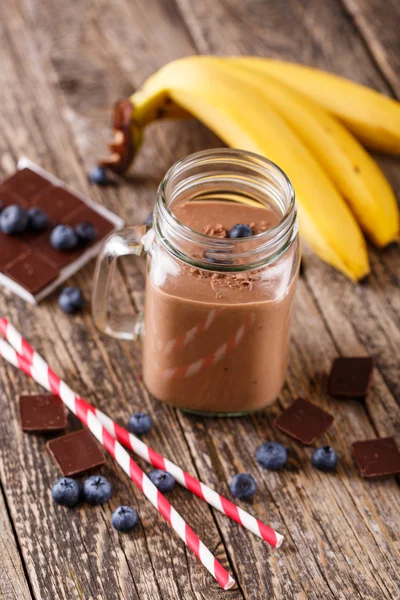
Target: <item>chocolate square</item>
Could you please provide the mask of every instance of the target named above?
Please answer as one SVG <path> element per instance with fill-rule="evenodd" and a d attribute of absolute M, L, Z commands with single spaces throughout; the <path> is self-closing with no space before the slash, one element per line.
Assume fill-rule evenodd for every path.
<path fill-rule="evenodd" d="M 82 205 L 73 212 L 63 218 L 62 223 L 74 227 L 78 224 L 84 222 L 90 222 L 95 228 L 98 235 L 97 240 L 109 234 L 114 228 L 113 224 L 98 213 L 86 205 Z"/>
<path fill-rule="evenodd" d="M 35 294 L 45 287 L 59 276 L 59 271 L 55 268 L 38 252 L 30 250 L 28 253 L 24 254 L 10 266 L 4 269 L 4 273 L 26 289 L 32 294 Z"/>
<path fill-rule="evenodd" d="M 29 205 L 27 201 L 23 198 L 17 194 L 12 192 L 7 191 L 7 189 L 3 189 L 3 186 L 0 186 L 0 201 L 2 209 L 14 204 L 16 204 L 26 209 Z"/>
<path fill-rule="evenodd" d="M 64 435 L 48 442 L 47 447 L 60 469 L 64 476 L 73 476 L 102 466 L 105 462 L 104 456 L 97 442 L 91 433 L 86 428 L 78 431 Z"/>
<path fill-rule="evenodd" d="M 370 387 L 374 362 L 373 358 L 369 357 L 341 357 L 334 360 L 331 370 L 328 382 L 328 394 L 333 397 L 338 398 L 361 398 L 365 397 Z"/>
<path fill-rule="evenodd" d="M 325 433 L 332 423 L 334 418 L 331 414 L 312 403 L 298 397 L 277 419 L 273 424 L 288 435 L 306 445 L 312 444 Z"/>
<path fill-rule="evenodd" d="M 362 476 L 366 478 L 370 478 L 383 476 L 394 475 L 400 473 L 400 453 L 393 437 L 381 438 L 361 441 L 357 441 L 352 444 L 352 449 Z"/>
<path fill-rule="evenodd" d="M 44 394 L 37 394 L 35 395 L 20 395 L 19 400 L 20 420 L 23 431 L 28 432 L 47 432 L 61 431 L 65 429 L 67 425 L 67 417 L 64 405 L 61 399 L 54 395 Z"/>
<path fill-rule="evenodd" d="M 28 168 L 24 168 L 13 175 L 4 181 L 0 188 L 0 197 L 2 189 L 18 195 L 25 199 L 29 203 L 34 196 L 52 185 L 47 179 L 46 179 L 35 172 Z"/>
<path fill-rule="evenodd" d="M 14 262 L 24 255 L 28 253 L 30 249 L 19 237 L 14 236 L 6 235 L 0 232 L 0 271 L 4 271 L 8 267 Z"/>
<path fill-rule="evenodd" d="M 86 248 L 79 246 L 73 250 L 69 251 L 65 251 L 57 250 L 51 246 L 50 241 L 51 230 L 50 230 L 40 235 L 37 239 L 31 240 L 32 247 L 46 257 L 49 263 L 56 269 L 61 269 L 79 257 Z"/>
<path fill-rule="evenodd" d="M 61 223 L 64 217 L 75 210 L 82 205 L 84 205 L 83 201 L 63 188 L 56 186 L 51 186 L 33 198 L 32 203 L 35 206 L 43 210 L 52 222 L 56 224 Z"/>

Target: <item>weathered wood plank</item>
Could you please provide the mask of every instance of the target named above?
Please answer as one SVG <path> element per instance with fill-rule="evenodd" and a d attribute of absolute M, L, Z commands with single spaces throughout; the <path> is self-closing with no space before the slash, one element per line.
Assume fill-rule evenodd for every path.
<path fill-rule="evenodd" d="M 371 53 L 379 68 L 384 74 L 396 95 L 400 99 L 400 34 L 400 4 L 395 0 L 388 0 L 384 3 L 377 0 L 342 0 L 343 4 L 353 18 Z"/>
<path fill-rule="evenodd" d="M 260 414 L 242 420 L 199 419 L 176 413 L 149 398 L 140 380 L 140 348 L 100 337 L 87 314 L 73 320 L 59 313 L 54 298 L 34 310 L 8 294 L 0 294 L 0 306 L 79 391 L 123 423 L 135 407 L 150 411 L 156 424 L 149 442 L 228 496 L 228 481 L 238 470 L 253 473 L 259 490 L 249 510 L 287 535 L 286 545 L 274 554 L 264 544 L 216 512 L 213 521 L 207 508 L 183 490 L 173 491 L 172 501 L 223 561 L 226 547 L 242 590 L 223 594 L 109 460 L 105 472 L 117 490 L 110 507 L 63 512 L 52 505 L 49 492 L 56 470 L 45 453 L 43 440 L 21 435 L 11 400 L 22 390 L 34 389 L 24 377 L 1 365 L 4 421 L 1 431 L 0 473 L 35 594 L 41 598 L 206 598 L 249 598 L 321 599 L 394 598 L 399 595 L 399 545 L 396 532 L 398 490 L 394 482 L 363 482 L 359 477 L 348 448 L 353 439 L 397 432 L 399 418 L 393 395 L 399 389 L 393 356 L 397 342 L 400 305 L 398 292 L 399 249 L 390 249 L 384 254 L 372 253 L 374 274 L 367 287 L 354 287 L 306 252 L 306 276 L 299 286 L 288 380 L 279 404 Z M 2 169 L 9 172 L 19 154 L 26 154 L 82 189 L 87 189 L 83 167 L 92 163 L 107 138 L 110 104 L 139 85 L 145 77 L 168 60 L 200 50 L 204 52 L 269 54 L 310 63 L 345 74 L 382 89 L 388 90 L 343 11 L 335 2 L 285 3 L 191 3 L 179 0 L 186 27 L 173 1 L 118 0 L 111 6 L 108 2 L 36 3 L 26 0 L 16 10 L 3 6 L 2 34 L 10 49 L 0 74 L 3 107 Z M 118 190 L 89 189 L 92 197 L 121 213 L 129 221 L 141 221 L 153 203 L 158 182 L 170 163 L 191 151 L 221 143 L 196 123 L 159 124 L 150 129 L 132 175 Z M 271 426 L 275 414 L 299 392 L 335 412 L 336 422 L 324 441 L 334 444 L 341 457 L 337 476 L 324 476 L 310 467 L 310 450 L 289 441 Z M 325 396 L 325 375 L 335 354 L 362 353 L 372 348 L 380 367 L 366 404 L 333 402 Z M 256 446 L 270 437 L 290 446 L 290 467 L 278 474 L 261 471 L 254 460 Z M 110 509 L 125 501 L 139 508 L 142 524 L 137 536 L 116 536 L 109 525 Z M 129 307 L 141 275 L 140 267 L 125 265 L 118 282 L 119 302 Z M 89 296 L 92 265 L 73 278 Z M 392 175 L 397 163 L 393 160 L 387 171 Z"/>
<path fill-rule="evenodd" d="M 21 557 L 18 551 L 5 503 L 3 494 L 1 489 L 0 496 L 0 562 L 2 566 L 0 572 L 0 598 L 3 600 L 27 600 L 32 598 L 25 576 L 24 570 L 21 561 Z"/>

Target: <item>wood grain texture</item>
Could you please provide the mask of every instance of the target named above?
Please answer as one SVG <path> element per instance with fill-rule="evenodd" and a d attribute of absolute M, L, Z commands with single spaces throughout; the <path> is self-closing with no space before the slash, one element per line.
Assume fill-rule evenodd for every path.
<path fill-rule="evenodd" d="M 366 43 L 371 54 L 388 81 L 397 97 L 400 97 L 400 79 L 399 75 L 400 67 L 400 4 L 395 0 L 388 0 L 383 3 L 378 0 L 342 0 L 344 5 L 353 19 Z"/>
<path fill-rule="evenodd" d="M 59 474 L 45 449 L 45 439 L 21 434 L 16 413 L 17 393 L 37 389 L 25 377 L 2 364 L 2 404 L 5 408 L 2 421 L 0 477 L 4 480 L 10 509 L 35 596 L 42 599 L 67 598 L 179 598 L 207 598 L 209 590 L 217 598 L 226 596 L 156 512 L 110 460 L 103 471 L 113 483 L 115 491 L 112 502 L 105 508 L 68 511 L 55 506 L 50 497 L 51 486 Z M 2 32 L 10 49 L 2 71 L 7 109 L 2 114 L 2 124 L 8 145 L 3 157 L 9 157 L 3 171 L 10 171 L 19 155 L 25 154 L 84 191 L 89 191 L 84 169 L 80 165 L 74 132 L 70 129 L 68 108 L 63 91 L 56 83 L 57 75 L 53 68 L 51 25 L 46 18 L 57 24 L 57 6 L 45 6 L 29 15 L 20 4 L 19 10 L 3 7 L 5 25 Z M 149 410 L 157 424 L 154 433 L 160 447 L 171 456 L 176 456 L 189 471 L 194 469 L 186 444 L 171 410 L 149 399 L 140 382 L 138 360 L 139 352 L 98 335 L 88 313 L 74 320 L 62 315 L 57 307 L 55 297 L 38 308 L 29 307 L 11 295 L 1 292 L 0 308 L 52 362 L 54 368 L 83 394 L 124 423 L 135 408 Z M 197 529 L 203 540 L 228 567 L 223 545 L 209 508 L 178 489 L 170 498 L 184 516 Z M 122 503 L 137 506 L 141 519 L 141 528 L 135 536 L 118 536 L 110 524 L 111 511 Z M 113 190 L 106 203 L 130 221 L 129 188 L 126 184 L 125 189 Z M 74 279 L 89 299 L 93 265 L 85 267 Z M 120 281 L 120 303 L 130 304 L 129 293 Z M 93 55 L 102 47 L 103 39 L 101 35 L 91 49 Z M 111 99 L 103 96 L 108 121 Z M 77 73 L 77 79 L 86 85 L 86 71 Z M 60 20 L 60 27 L 73 18 L 72 12 Z M 41 46 L 33 49 L 33 37 L 40 36 Z M 20 112 L 13 121 L 10 113 L 17 106 Z M 150 198 L 154 197 L 156 182 L 151 182 Z M 233 591 L 229 597 L 241 598 L 241 592 Z M 101 196 L 96 188 L 90 191 L 92 197 Z M 28 52 L 31 58 L 28 69 L 25 59 Z M 90 106 L 92 94 L 86 94 L 86 101 Z M 107 65 L 107 71 L 113 71 L 113 63 Z M 90 22 L 91 10 L 84 11 Z M 71 51 L 78 40 L 72 39 Z M 54 26 L 56 39 L 60 32 Z M 37 150 L 43 145 L 43 155 Z M 78 424 L 71 420 L 71 428 Z M 83 21 L 82 28 L 89 25 Z"/>
<path fill-rule="evenodd" d="M 31 596 L 19 553 L 13 532 L 12 527 L 2 491 L 0 493 L 0 563 L 2 566 L 0 572 L 0 600 L 31 600 Z"/>
<path fill-rule="evenodd" d="M 49 491 L 58 474 L 45 449 L 43 437 L 22 435 L 16 414 L 16 395 L 37 389 L 27 378 L 1 363 L 0 477 L 34 597 L 42 599 L 189 599 L 357 600 L 393 600 L 400 597 L 400 557 L 398 504 L 399 488 L 393 480 L 366 483 L 360 478 L 349 449 L 355 439 L 394 434 L 399 442 L 399 408 L 398 351 L 400 338 L 399 247 L 371 253 L 373 273 L 366 285 L 354 286 L 305 250 L 305 273 L 298 290 L 287 382 L 278 402 L 265 412 L 239 420 L 200 419 L 177 412 L 151 399 L 141 383 L 140 347 L 108 339 L 95 330 L 89 311 L 72 319 L 58 310 L 55 295 L 35 310 L 1 289 L 0 308 L 77 391 L 123 424 L 134 409 L 151 413 L 156 426 L 147 439 L 158 450 L 229 497 L 229 479 L 239 471 L 252 473 L 259 487 L 253 503 L 244 507 L 286 535 L 285 545 L 277 552 L 180 488 L 172 492 L 171 501 L 239 582 L 239 589 L 224 593 L 110 459 L 103 470 L 116 489 L 110 505 L 69 510 L 54 506 Z M 250 53 L 288 58 L 334 71 L 389 93 L 386 70 L 379 71 L 364 38 L 341 4 L 332 0 L 275 3 L 258 0 L 191 3 L 187 0 L 74 0 L 69 2 L 21 0 L 1 4 L 0 40 L 4 53 L 0 75 L 1 112 L 0 165 L 3 173 L 11 172 L 18 157 L 24 154 L 132 222 L 141 222 L 152 207 L 159 180 L 172 162 L 190 152 L 222 143 L 196 122 L 154 124 L 146 133 L 146 140 L 130 175 L 118 188 L 103 190 L 87 185 L 85 172 L 105 146 L 109 131 L 110 107 L 114 101 L 134 91 L 149 74 L 169 60 L 195 52 L 223 54 Z M 333 444 L 341 457 L 337 475 L 324 475 L 310 467 L 311 450 L 291 441 L 272 427 L 275 416 L 299 393 L 335 413 L 335 424 L 321 442 Z M 372 353 L 377 361 L 373 387 L 365 403 L 332 401 L 325 395 L 326 375 L 334 356 Z M 269 438 L 289 446 L 289 467 L 280 473 L 266 473 L 254 459 L 256 447 Z M 118 306 L 130 310 L 143 277 L 143 264 L 124 262 L 118 272 Z M 120 536 L 110 527 L 110 513 L 121 502 L 137 507 L 142 525 L 134 535 Z M 381 163 L 398 193 L 400 189 L 399 160 L 384 158 Z M 89 299 L 93 265 L 87 265 L 73 280 Z M 376 38 L 384 39 L 384 33 L 376 29 Z M 0 504 L 1 518 L 8 518 Z M 70 428 L 79 426 L 72 418 Z"/>

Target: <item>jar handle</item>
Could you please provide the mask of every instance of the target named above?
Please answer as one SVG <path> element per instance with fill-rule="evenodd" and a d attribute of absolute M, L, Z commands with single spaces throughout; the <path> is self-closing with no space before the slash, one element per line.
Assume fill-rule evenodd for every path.
<path fill-rule="evenodd" d="M 147 253 L 142 245 L 142 238 L 146 231 L 146 225 L 141 225 L 120 230 L 109 235 L 104 242 L 98 257 L 94 277 L 94 285 L 92 295 L 92 312 L 95 325 L 103 332 L 113 337 L 126 340 L 137 340 L 140 334 L 141 312 L 139 315 L 129 314 L 113 311 L 109 306 L 109 297 L 118 257 L 132 255 L 145 258 Z"/>

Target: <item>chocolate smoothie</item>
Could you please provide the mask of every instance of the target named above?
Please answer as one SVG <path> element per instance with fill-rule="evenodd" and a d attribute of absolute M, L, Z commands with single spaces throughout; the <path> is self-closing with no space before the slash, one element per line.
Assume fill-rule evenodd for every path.
<path fill-rule="evenodd" d="M 281 389 L 285 375 L 292 304 L 297 275 L 293 276 L 293 269 L 298 269 L 294 259 L 295 251 L 293 246 L 272 264 L 255 270 L 231 273 L 203 270 L 181 263 L 163 248 L 158 248 L 148 272 L 146 291 L 144 347 L 144 381 L 151 393 L 159 399 L 186 409 L 211 413 L 238 413 L 260 409 L 275 400 Z M 271 209 L 257 206 L 219 201 L 188 201 L 173 209 L 175 216 L 188 227 L 206 235 L 223 238 L 236 223 L 244 223 L 251 226 L 255 235 L 267 230 L 279 221 L 280 216 Z"/>

